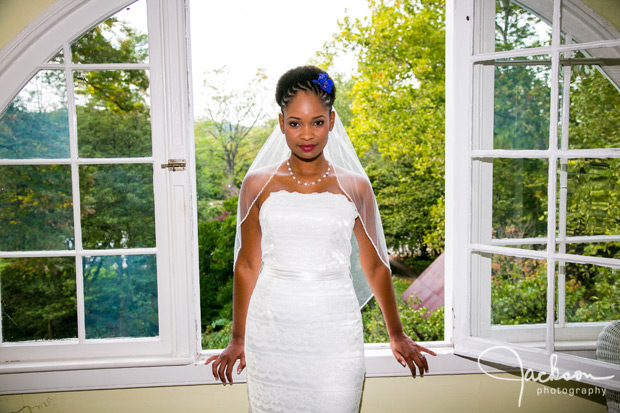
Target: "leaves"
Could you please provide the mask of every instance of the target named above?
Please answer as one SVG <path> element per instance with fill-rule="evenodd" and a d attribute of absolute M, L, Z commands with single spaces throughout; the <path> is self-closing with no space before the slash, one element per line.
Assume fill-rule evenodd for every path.
<path fill-rule="evenodd" d="M 443 238 L 443 226 L 440 219 L 427 220 L 431 210 L 439 211 L 436 205 L 444 194 L 444 1 L 369 1 L 372 18 L 352 21 L 346 18 L 340 25 L 341 30 L 320 57 L 328 64 L 339 51 L 349 51 L 357 53 L 358 69 L 350 95 L 352 116 L 348 132 L 373 184 L 382 216 L 388 247 L 404 254 L 424 255 L 437 254 L 443 249 L 443 242 L 438 242 L 437 238 Z"/>

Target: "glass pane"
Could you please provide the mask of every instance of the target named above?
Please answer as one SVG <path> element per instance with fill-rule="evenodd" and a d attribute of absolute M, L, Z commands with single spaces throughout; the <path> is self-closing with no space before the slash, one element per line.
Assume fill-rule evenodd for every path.
<path fill-rule="evenodd" d="M 566 147 L 570 149 L 620 148 L 620 59 L 616 59 L 616 65 L 602 64 L 597 66 L 572 64 L 569 72 L 564 67 L 564 76 L 567 80 L 570 75 L 570 101 L 568 137 L 561 137 L 568 140 Z M 573 63 L 590 58 L 580 51 L 574 57 Z"/>
<path fill-rule="evenodd" d="M 62 49 L 55 55 L 55 56 L 50 59 L 48 63 L 64 63 L 64 53 Z"/>
<path fill-rule="evenodd" d="M 83 71 L 74 73 L 76 92 L 76 104 L 78 136 L 78 153 L 81 158 L 125 157 L 145 157 L 152 155 L 150 116 L 149 80 L 148 72 L 141 70 L 120 70 L 116 71 Z"/>
<path fill-rule="evenodd" d="M 2 337 L 4 342 L 14 342 L 32 340 L 51 340 L 77 337 L 76 281 L 75 276 L 75 259 L 71 257 L 61 258 L 13 258 L 0 260 L 0 290 L 2 313 Z"/>
<path fill-rule="evenodd" d="M 567 322 L 592 322 L 617 320 L 620 315 L 620 270 L 593 265 L 570 263 L 565 263 L 565 270 L 566 274 L 565 283 L 566 294 L 565 315 Z"/>
<path fill-rule="evenodd" d="M 536 47 L 550 45 L 551 41 L 551 26 L 536 15 L 522 7 L 516 2 L 508 0 L 497 0 L 496 4 L 495 27 L 495 51 L 501 51 L 529 47 Z"/>
<path fill-rule="evenodd" d="M 80 184 L 82 227 L 82 241 L 85 249 L 135 248 L 155 246 L 153 182 L 152 164 L 131 164 L 129 165 L 84 165 L 80 167 Z"/>
<path fill-rule="evenodd" d="M 546 323 L 547 299 L 546 294 L 547 286 L 546 261 L 506 256 L 495 254 L 492 256 L 491 271 L 491 325 L 513 325 Z"/>
<path fill-rule="evenodd" d="M 549 140 L 550 88 L 550 80 L 551 76 L 550 63 L 546 59 L 539 64 L 523 60 L 523 65 L 515 61 L 497 66 L 495 70 L 493 133 L 493 149 L 547 149 Z"/>
<path fill-rule="evenodd" d="M 148 63 L 148 46 L 146 0 L 140 0 L 117 13 L 92 29 L 71 45 L 73 63 Z"/>
<path fill-rule="evenodd" d="M 71 169 L 69 165 L 40 165 L 36 166 L 28 165 L 2 165 L 0 169 L 0 235 L 0 250 L 9 251 L 52 250 L 74 249 L 73 217 L 71 183 Z"/>
<path fill-rule="evenodd" d="M 620 159 L 571 159 L 559 162 L 560 182 L 562 173 L 566 173 L 567 188 L 564 195 L 561 191 L 559 195 L 558 207 L 560 211 L 558 215 L 558 229 L 562 230 L 562 205 L 566 204 L 566 215 L 565 232 L 567 237 L 565 247 L 561 238 L 558 242 L 558 252 L 565 248 L 566 253 L 593 256 L 598 256 L 610 258 L 620 258 L 620 190 Z"/>
<path fill-rule="evenodd" d="M 85 257 L 83 262 L 84 274 L 84 294 L 86 337 L 91 339 L 98 338 L 127 337 L 151 337 L 159 335 L 158 317 L 156 257 L 152 255 L 136 255 L 134 256 L 103 256 Z"/>
<path fill-rule="evenodd" d="M 37 158 L 70 158 L 68 116 L 65 77 L 64 71 L 58 70 L 42 70 L 35 75 L 13 100 L 0 116 L 0 158 L 16 159 Z"/>
<path fill-rule="evenodd" d="M 547 234 L 547 203 L 548 161 L 536 159 L 493 159 L 492 239 L 504 240 L 504 245 L 519 247 L 528 247 L 528 244 L 535 244 L 537 249 L 546 249 L 544 239 Z M 540 243 L 527 242 L 523 244 L 523 238 L 539 238 Z M 516 239 L 514 243 L 510 243 L 510 239 Z"/>

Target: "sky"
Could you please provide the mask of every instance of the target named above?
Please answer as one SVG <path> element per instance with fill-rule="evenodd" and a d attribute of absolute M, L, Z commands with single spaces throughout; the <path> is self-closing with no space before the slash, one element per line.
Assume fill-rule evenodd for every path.
<path fill-rule="evenodd" d="M 204 80 L 206 72 L 225 67 L 228 73 L 226 79 L 227 87 L 233 90 L 245 90 L 259 68 L 264 69 L 268 79 L 266 83 L 271 97 L 275 92 L 276 80 L 290 68 L 308 63 L 339 30 L 338 24 L 347 16 L 353 21 L 357 18 L 362 19 L 370 14 L 366 0 L 230 0 L 226 1 L 204 0 L 189 0 L 192 71 L 194 94 L 195 117 L 200 118 L 205 106 Z M 147 32 L 146 5 L 144 0 L 140 0 L 116 14 L 118 18 L 128 22 L 143 33 Z M 333 69 L 344 74 L 353 74 L 355 61 L 352 55 L 338 57 Z M 271 102 L 275 111 L 275 102 Z"/>
<path fill-rule="evenodd" d="M 190 0 L 190 17 L 195 113 L 198 117 L 204 106 L 201 101 L 201 90 L 205 72 L 226 66 L 230 76 L 230 87 L 239 90 L 245 88 L 259 68 L 263 68 L 269 78 L 268 87 L 275 93 L 276 80 L 288 69 L 308 63 L 331 37 L 339 31 L 338 22 L 349 16 L 352 20 L 369 15 L 367 0 L 234 0 L 224 1 Z M 344 57 L 335 64 L 337 71 L 351 73 L 355 65 L 353 57 Z"/>

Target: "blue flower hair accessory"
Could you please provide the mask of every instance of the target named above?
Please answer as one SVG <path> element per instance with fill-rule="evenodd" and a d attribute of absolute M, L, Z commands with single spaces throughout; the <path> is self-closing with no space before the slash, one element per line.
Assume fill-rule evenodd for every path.
<path fill-rule="evenodd" d="M 312 80 L 312 82 L 318 84 L 321 88 L 322 89 L 328 93 L 332 93 L 331 92 L 333 85 L 333 81 L 329 78 L 327 74 L 323 73 L 322 73 L 318 75 L 318 80 Z"/>

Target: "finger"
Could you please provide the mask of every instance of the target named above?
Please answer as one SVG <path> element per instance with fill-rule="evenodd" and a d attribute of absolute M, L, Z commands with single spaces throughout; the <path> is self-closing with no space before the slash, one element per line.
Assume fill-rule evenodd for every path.
<path fill-rule="evenodd" d="M 406 362 L 408 366 L 411 371 L 413 378 L 416 378 L 416 367 L 412 360 L 410 359 L 406 359 Z"/>
<path fill-rule="evenodd" d="M 408 366 L 407 365 L 406 362 L 406 358 L 397 350 L 396 349 L 392 349 L 392 351 L 393 355 L 398 362 L 404 367 Z"/>
<path fill-rule="evenodd" d="M 228 380 L 228 383 L 232 385 L 233 384 L 232 373 L 233 368 L 235 363 L 234 364 L 235 360 L 230 360 L 232 361 L 228 363 L 225 370 L 225 375 Z"/>
<path fill-rule="evenodd" d="M 424 377 L 424 372 L 425 372 L 423 359 L 421 353 L 417 355 L 415 355 L 413 360 L 416 366 L 417 366 L 421 377 Z"/>
<path fill-rule="evenodd" d="M 220 355 L 216 355 L 212 356 L 205 361 L 205 365 L 207 365 L 212 362 L 212 361 L 217 359 L 219 356 Z"/>
<path fill-rule="evenodd" d="M 212 371 L 213 377 L 217 380 L 219 380 L 219 377 L 217 371 L 217 367 L 219 363 L 217 359 L 212 365 Z"/>
<path fill-rule="evenodd" d="M 237 370 L 237 374 L 240 374 L 246 366 L 245 356 L 243 353 L 240 358 L 240 362 L 238 367 Z"/>
<path fill-rule="evenodd" d="M 425 352 L 431 355 L 436 356 L 436 353 L 431 350 L 421 346 L 418 346 L 418 347 L 421 352 Z"/>
<path fill-rule="evenodd" d="M 427 374 L 429 371 L 428 362 L 427 358 L 423 355 L 422 354 L 422 359 L 424 370 Z"/>
<path fill-rule="evenodd" d="M 225 370 L 227 365 L 227 361 L 226 363 L 222 362 L 219 367 L 218 372 L 219 377 L 223 384 L 226 385 L 227 383 L 226 379 Z"/>
<path fill-rule="evenodd" d="M 417 366 L 418 366 L 421 378 L 422 377 L 424 377 L 425 372 L 429 371 L 428 370 L 427 363 L 425 356 L 420 353 L 416 356 L 415 361 Z"/>

